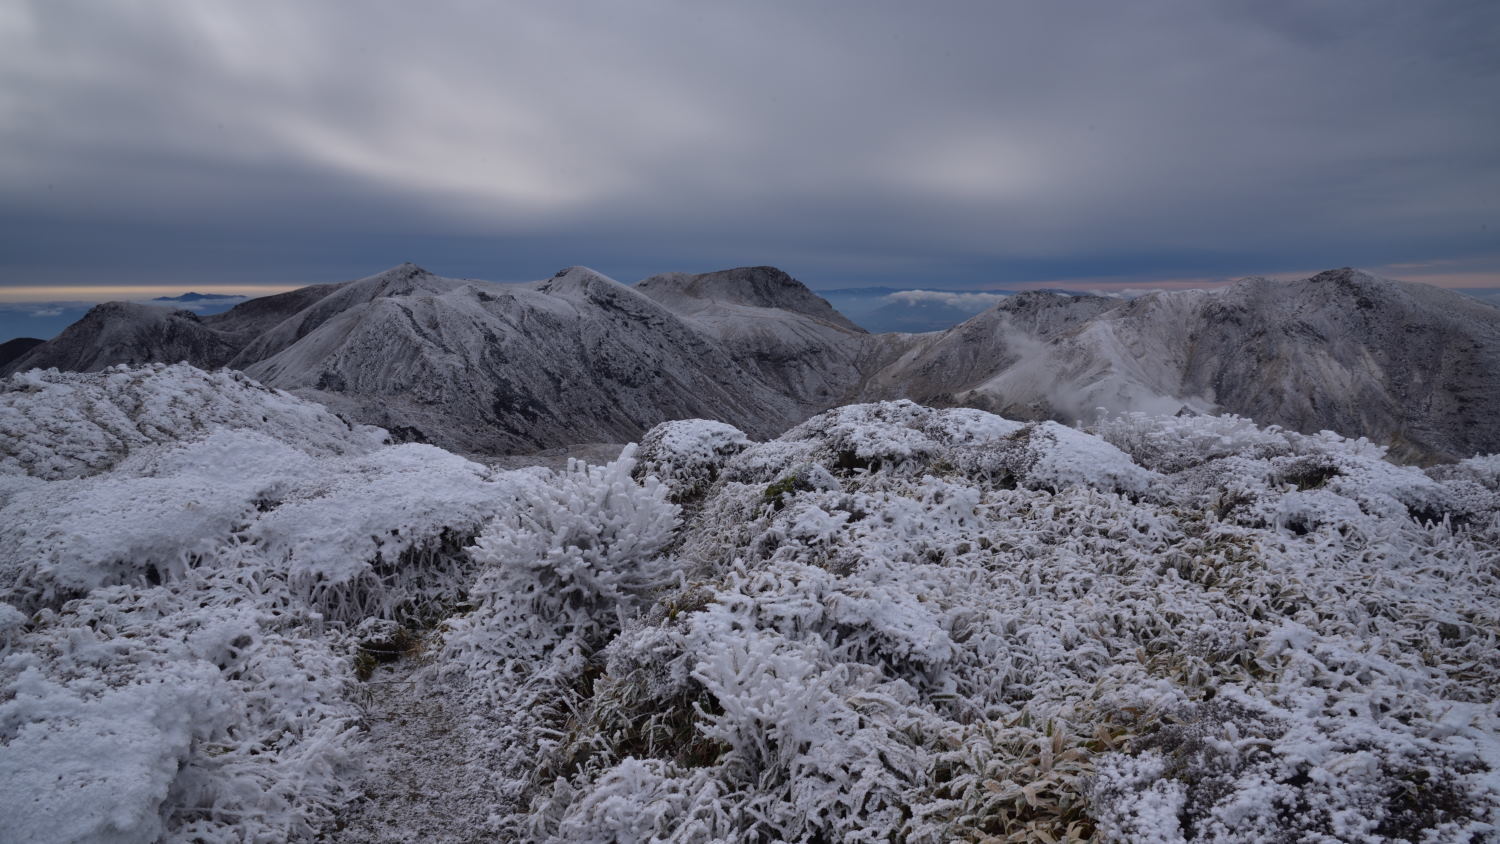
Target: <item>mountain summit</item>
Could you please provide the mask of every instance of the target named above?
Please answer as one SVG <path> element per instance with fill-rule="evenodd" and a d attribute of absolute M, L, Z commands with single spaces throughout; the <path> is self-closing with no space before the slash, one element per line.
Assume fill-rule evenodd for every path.
<path fill-rule="evenodd" d="M 679 312 L 693 310 L 699 302 L 704 309 L 713 305 L 774 309 L 803 315 L 855 333 L 865 333 L 863 329 L 847 319 L 822 298 L 785 272 L 774 267 L 760 266 L 733 269 L 694 275 L 679 273 L 669 273 L 652 276 L 637 283 L 638 290 Z"/>

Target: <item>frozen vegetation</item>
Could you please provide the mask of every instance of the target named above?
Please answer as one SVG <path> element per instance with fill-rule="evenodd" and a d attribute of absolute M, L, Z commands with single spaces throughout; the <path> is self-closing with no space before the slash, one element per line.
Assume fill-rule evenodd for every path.
<path fill-rule="evenodd" d="M 495 471 L 429 445 L 405 444 L 239 375 L 159 365 L 78 375 L 35 370 L 0 383 L 0 839 L 22 841 L 538 840 L 543 841 L 1493 841 L 1500 826 L 1500 456 L 1424 470 L 1394 465 L 1370 442 L 1262 428 L 1237 417 L 1114 416 L 1083 429 L 900 401 L 837 407 L 763 444 L 720 422 L 665 422 L 606 465 Z"/>

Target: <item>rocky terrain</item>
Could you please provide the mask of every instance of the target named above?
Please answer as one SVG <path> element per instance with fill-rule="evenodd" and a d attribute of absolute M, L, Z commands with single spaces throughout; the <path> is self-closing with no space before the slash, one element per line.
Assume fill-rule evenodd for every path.
<path fill-rule="evenodd" d="M 310 397 L 359 422 L 389 427 L 398 437 L 441 444 L 468 454 L 520 453 L 589 442 L 624 442 L 663 420 L 691 417 L 719 419 L 762 437 L 774 434 L 821 410 L 852 401 L 906 397 L 941 406 L 973 406 L 1018 419 L 1091 420 L 1100 412 L 1234 413 L 1308 434 L 1327 429 L 1389 445 L 1395 458 L 1433 463 L 1500 448 L 1500 310 L 1451 291 L 1341 269 L 1291 283 L 1250 278 L 1223 289 L 1157 292 L 1130 301 L 1042 292 L 1020 293 L 948 331 L 869 335 L 789 275 L 770 267 L 653 276 L 631 287 L 576 266 L 534 284 L 506 285 L 441 278 L 409 264 L 359 281 L 315 286 L 246 302 L 212 317 L 124 302 L 100 305 L 54 340 L 23 352 L 0 373 L 39 367 L 88 372 L 116 363 L 177 362 L 236 368 L 269 385 Z"/>

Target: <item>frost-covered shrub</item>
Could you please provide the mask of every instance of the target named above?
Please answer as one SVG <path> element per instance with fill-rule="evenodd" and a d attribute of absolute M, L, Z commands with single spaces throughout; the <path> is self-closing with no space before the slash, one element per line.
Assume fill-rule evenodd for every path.
<path fill-rule="evenodd" d="M 1103 440 L 1048 420 L 1028 427 L 1024 437 L 1016 437 L 1022 444 L 1005 464 L 1019 482 L 1031 488 L 1046 488 L 1056 490 L 1072 486 L 1086 486 L 1105 491 L 1144 494 L 1160 479 L 1159 475 L 1134 463 L 1128 455 Z"/>
<path fill-rule="evenodd" d="M 507 481 L 468 461 L 427 446 L 380 447 L 375 429 L 354 430 L 315 405 L 262 388 L 239 376 L 169 366 L 76 376 L 35 373 L 16 382 L 0 411 L 28 425 L 9 465 L 35 474 L 0 474 L 0 748 L 0 838 L 31 841 L 310 841 L 357 791 L 361 756 L 346 624 L 455 596 L 467 585 L 461 540 L 494 512 Z"/>
<path fill-rule="evenodd" d="M 1085 430 L 1119 448 L 1143 467 L 1169 474 L 1209 461 L 1230 456 L 1265 458 L 1291 452 L 1288 436 L 1276 426 L 1260 428 L 1253 421 L 1235 415 L 1213 416 L 1192 415 L 1178 416 L 1159 416 L 1136 412 L 1103 416 Z"/>
<path fill-rule="evenodd" d="M 58 613 L 47 611 L 0 665 L 0 686 L 7 694 L 0 706 L 0 792 L 5 796 L 6 835 L 24 841 L 195 841 L 283 840 L 309 837 L 347 796 L 355 770 L 350 733 L 357 713 L 344 696 L 346 664 L 282 591 L 278 608 L 273 584 L 247 582 L 237 573 L 222 570 L 146 590 L 118 587 L 96 590 Z"/>
<path fill-rule="evenodd" d="M 18 639 L 23 631 L 28 620 L 27 615 L 8 603 L 0 602 L 0 656 L 4 655 L 9 649 L 12 642 Z"/>
<path fill-rule="evenodd" d="M 495 755 L 493 774 L 513 796 L 525 789 L 539 762 L 559 740 L 561 726 L 578 705 L 600 660 L 598 653 L 634 614 L 645 606 L 653 592 L 670 583 L 678 568 L 674 559 L 661 553 L 678 523 L 678 511 L 666 486 L 650 475 L 641 484 L 632 479 L 636 448 L 628 446 L 613 463 L 600 467 L 571 461 L 565 471 L 517 474 L 496 518 L 487 525 L 469 552 L 480 568 L 467 595 L 473 611 L 446 620 L 441 651 L 430 678 L 466 701 Z"/>
<path fill-rule="evenodd" d="M 1108 839 L 1219 842 L 1317 840 L 1340 841 L 1480 841 L 1496 831 L 1483 808 L 1494 796 L 1493 775 L 1475 762 L 1491 740 L 1469 705 L 1448 720 L 1462 739 L 1438 738 L 1408 728 L 1395 718 L 1376 726 L 1348 709 L 1350 695 L 1302 689 L 1278 702 L 1256 692 L 1230 686 L 1210 703 L 1195 703 L 1166 714 L 1158 727 L 1133 741 L 1133 752 L 1103 755 L 1088 792 L 1101 833 Z"/>
<path fill-rule="evenodd" d="M 669 501 L 669 489 L 651 476 L 640 484 L 631 478 L 635 449 L 627 448 L 617 460 L 601 468 L 571 461 L 566 469 L 512 487 L 499 515 L 481 532 L 469 554 L 483 568 L 469 593 L 477 608 L 473 614 L 454 622 L 445 642 L 474 666 L 502 664 L 512 658 L 539 658 L 566 641 L 568 649 L 584 655 L 602 646 L 606 635 L 616 630 L 652 591 L 668 583 L 677 568 L 672 560 L 658 555 L 678 523 L 678 508 Z"/>
<path fill-rule="evenodd" d="M 1451 467 L 1442 467 L 1432 472 L 1441 478 L 1466 479 L 1471 480 L 1494 492 L 1500 492 L 1500 455 L 1481 455 L 1466 459 Z M 1443 469 L 1450 470 L 1445 473 Z"/>
<path fill-rule="evenodd" d="M 316 456 L 356 454 L 378 447 L 386 435 L 378 428 L 350 425 L 321 406 L 263 386 L 240 373 L 228 370 L 206 372 L 186 364 L 120 366 L 93 373 L 66 373 L 55 370 L 31 370 L 0 379 L 0 474 L 21 473 L 50 480 L 81 477 L 108 470 L 135 450 L 157 443 L 170 443 L 198 437 L 218 429 L 247 429 L 284 441 Z"/>
<path fill-rule="evenodd" d="M 985 475 L 1001 483 L 1053 490 L 1081 484 L 1103 490 L 1145 494 L 1157 479 L 1156 473 L 1135 464 L 1124 452 L 1097 438 L 1053 422 L 1017 423 L 974 409 L 931 409 L 906 401 L 840 407 L 808 420 L 777 440 L 753 446 L 729 463 L 724 472 L 729 479 L 742 482 L 773 481 L 812 464 L 840 477 L 862 472 L 904 476 L 957 471 L 969 475 Z"/>
<path fill-rule="evenodd" d="M 504 840 L 827 841 L 1247 840 L 1486 840 L 1496 834 L 1500 721 L 1500 519 L 1489 461 L 1424 472 L 1391 465 L 1371 443 L 1250 429 L 1240 420 L 1128 420 L 1105 439 L 1073 429 L 899 402 L 838 409 L 734 455 L 693 451 L 726 431 L 663 452 L 661 472 L 698 487 L 685 526 L 667 485 L 625 453 L 614 465 L 497 474 L 422 445 L 335 454 L 255 431 L 198 431 L 130 448 L 105 474 L 64 480 L 0 473 L 0 565 L 0 793 L 12 827 L 38 839 L 307 840 L 352 820 L 351 791 L 407 795 L 375 811 L 384 827 L 345 827 L 345 837 L 398 841 L 459 829 Z M 408 677 L 357 682 L 354 646 L 400 640 Z M 389 745 L 369 749 L 353 734 L 358 700 L 384 700 L 400 717 L 370 722 Z M 444 795 L 424 795 L 404 777 L 442 765 Z M 191 505 L 173 532 L 173 496 Z M 353 776 L 360 759 L 376 761 L 371 780 Z M 434 624 L 424 646 L 409 624 Z"/>
<path fill-rule="evenodd" d="M 579 699 L 518 816 L 533 839 L 596 840 L 618 829 L 663 840 L 1050 840 L 1097 835 L 1112 841 L 1243 840 L 1247 829 L 1283 830 L 1293 840 L 1454 840 L 1491 834 L 1499 801 L 1492 764 L 1500 676 L 1495 667 L 1498 536 L 1485 525 L 1418 518 L 1415 511 L 1453 499 L 1455 483 L 1387 463 L 1370 443 L 1251 430 L 1242 421 L 1176 420 L 1158 426 L 1186 434 L 1149 469 L 1089 433 L 897 404 L 836 410 L 734 458 L 674 547 L 695 578 L 617 634 L 602 672 Z M 797 483 L 815 466 L 826 481 Z"/>
<path fill-rule="evenodd" d="M 698 419 L 667 422 L 657 425 L 643 436 L 637 454 L 634 474 L 638 479 L 652 474 L 669 487 L 674 501 L 683 502 L 701 495 L 716 479 L 727 460 L 745 450 L 750 444 L 749 438 L 739 429 L 721 422 Z"/>
<path fill-rule="evenodd" d="M 423 588 L 435 595 L 457 590 L 463 585 L 438 571 L 461 564 L 461 543 L 494 511 L 498 494 L 488 469 L 430 446 L 402 445 L 353 456 L 316 458 L 288 444 L 251 431 L 220 429 L 201 440 L 149 447 L 132 456 L 107 475 L 27 485 L 0 504 L 0 587 L 24 608 L 54 604 L 101 586 L 126 583 L 152 585 L 182 576 L 190 567 L 211 562 L 220 548 L 248 543 L 330 615 L 347 621 L 413 604 Z"/>
<path fill-rule="evenodd" d="M 470 562 L 462 548 L 486 520 L 499 511 L 510 483 L 474 462 L 429 445 L 403 443 L 329 465 L 316 482 L 295 486 L 244 529 L 243 537 L 284 570 L 294 587 L 325 613 L 340 620 L 355 621 L 368 616 L 389 617 L 430 612 L 434 602 L 453 601 L 467 585 Z"/>
<path fill-rule="evenodd" d="M 255 432 L 220 430 L 202 440 L 173 447 L 151 446 L 106 475 L 30 485 L 11 495 L 0 509 L 0 589 L 25 609 L 54 604 L 102 586 L 129 583 L 149 585 L 180 576 L 224 544 L 256 515 L 259 508 L 315 474 L 316 460 L 300 450 Z"/>
<path fill-rule="evenodd" d="M 795 427 L 776 440 L 755 446 L 729 464 L 729 476 L 738 481 L 772 480 L 793 466 L 816 462 L 839 474 L 866 471 L 911 472 L 920 470 L 941 448 L 940 443 L 921 429 L 935 411 L 903 400 L 837 408 L 814 417 Z"/>

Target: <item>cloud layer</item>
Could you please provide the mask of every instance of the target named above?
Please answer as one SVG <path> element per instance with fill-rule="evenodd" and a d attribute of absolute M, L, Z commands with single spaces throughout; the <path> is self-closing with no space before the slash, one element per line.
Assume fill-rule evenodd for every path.
<path fill-rule="evenodd" d="M 975 292 L 959 292 L 916 289 L 894 292 L 887 297 L 891 302 L 907 306 L 917 306 L 932 304 L 961 309 L 971 309 L 975 312 L 991 307 L 1006 298 L 1006 294 Z"/>
<path fill-rule="evenodd" d="M 289 281 L 358 276 L 410 258 L 443 273 L 519 281 L 582 262 L 628 281 L 658 271 L 773 262 L 817 283 L 936 279 L 945 287 L 1085 275 L 1226 273 L 1496 255 L 1500 184 L 1500 55 L 1492 49 L 1500 8 L 1488 2 L 1134 3 L 585 3 L 514 4 L 153 0 L 127 4 L 18 0 L 0 12 L 0 283 L 124 280 Z"/>

